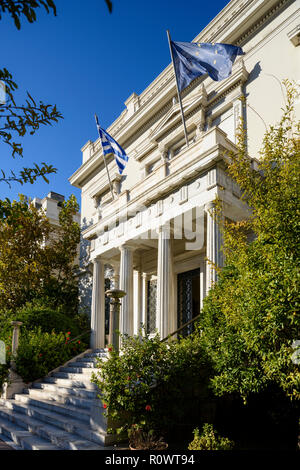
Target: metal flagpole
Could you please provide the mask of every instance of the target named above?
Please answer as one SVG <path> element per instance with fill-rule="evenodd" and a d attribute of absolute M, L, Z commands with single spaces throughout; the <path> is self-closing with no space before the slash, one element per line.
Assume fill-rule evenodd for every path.
<path fill-rule="evenodd" d="M 187 133 L 186 126 L 185 122 L 183 109 L 181 97 L 178 84 L 178 80 L 175 68 L 174 58 L 172 49 L 171 44 L 171 40 L 169 30 L 167 30 L 167 33 L 170 51 L 172 61 L 175 77 L 177 90 L 178 98 L 180 106 L 182 121 L 184 129 L 184 131 L 187 147 L 189 147 L 189 143 Z"/>
<path fill-rule="evenodd" d="M 103 154 L 103 159 L 107 173 L 109 184 L 110 189 L 112 197 L 113 201 L 114 200 L 114 196 L 112 188 L 112 186 L 111 182 L 108 168 L 104 154 L 104 152 L 102 144 L 102 140 L 100 136 L 99 134 L 99 136 L 101 143 Z M 95 117 L 96 125 L 98 126 L 99 124 L 97 119 L 97 115 L 95 113 Z"/>

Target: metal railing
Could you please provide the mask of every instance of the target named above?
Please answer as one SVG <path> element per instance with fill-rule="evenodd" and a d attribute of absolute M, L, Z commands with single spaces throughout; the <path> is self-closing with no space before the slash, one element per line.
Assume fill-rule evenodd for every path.
<path fill-rule="evenodd" d="M 173 332 L 168 335 L 168 336 L 161 340 L 161 342 L 165 342 L 166 341 L 170 338 L 176 334 L 181 331 L 189 325 L 191 324 L 201 316 L 201 314 L 198 314 L 198 315 L 187 322 L 179 328 Z"/>
<path fill-rule="evenodd" d="M 90 330 L 86 330 L 86 331 L 82 333 L 76 337 L 72 339 L 69 342 L 68 340 L 68 344 L 69 344 L 76 341 L 80 338 L 90 333 L 92 331 Z"/>

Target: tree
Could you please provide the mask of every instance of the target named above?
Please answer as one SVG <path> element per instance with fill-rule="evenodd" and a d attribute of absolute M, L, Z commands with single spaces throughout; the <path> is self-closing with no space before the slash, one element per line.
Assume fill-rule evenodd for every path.
<path fill-rule="evenodd" d="M 4 201 L 8 207 L 7 214 L 0 222 L 0 309 L 16 309 L 36 298 L 42 298 L 46 299 L 55 306 L 69 304 L 70 311 L 77 302 L 77 284 L 73 274 L 74 262 L 80 237 L 80 229 L 79 224 L 73 221 L 73 217 L 79 208 L 74 195 L 69 200 L 63 203 L 59 216 L 60 225 L 57 229 L 53 228 L 44 214 L 30 203 L 21 195 L 19 201 Z"/>
<path fill-rule="evenodd" d="M 228 172 L 239 185 L 243 193 L 243 198 L 252 210 L 251 218 L 237 223 L 227 222 L 222 226 L 226 266 L 220 273 L 218 282 L 210 292 L 204 304 L 201 322 L 202 336 L 207 352 L 213 360 L 215 371 L 212 381 L 215 392 L 220 395 L 227 393 L 237 393 L 246 400 L 250 393 L 263 391 L 269 384 L 277 384 L 290 398 L 300 399 L 300 376 L 299 367 L 292 359 L 294 351 L 293 344 L 299 337 L 299 249 L 300 209 L 299 205 L 300 123 L 294 120 L 294 103 L 297 93 L 291 82 L 285 81 L 287 100 L 282 117 L 278 125 L 270 127 L 264 137 L 258 170 L 254 170 L 247 155 L 247 144 L 244 131 L 240 130 L 237 154 L 231 154 L 228 166 Z M 250 244 L 248 237 L 250 231 L 256 236 Z M 221 203 L 217 203 L 216 218 L 221 209 Z"/>

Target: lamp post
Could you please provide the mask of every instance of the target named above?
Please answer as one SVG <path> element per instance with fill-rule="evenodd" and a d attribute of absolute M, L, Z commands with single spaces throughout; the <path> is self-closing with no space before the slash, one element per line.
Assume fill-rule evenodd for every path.
<path fill-rule="evenodd" d="M 16 369 L 16 365 L 15 360 L 17 353 L 19 342 L 20 328 L 23 323 L 18 321 L 12 321 L 11 324 L 13 326 L 12 343 L 12 357 L 8 379 L 8 381 L 4 384 L 2 392 L 2 398 L 9 399 L 13 398 L 16 393 L 22 392 L 25 386 L 21 377 L 17 374 Z"/>
<path fill-rule="evenodd" d="M 109 331 L 109 344 L 112 344 L 115 350 L 119 352 L 119 333 L 118 335 L 120 319 L 119 321 L 120 313 L 120 309 L 121 303 L 120 299 L 126 295 L 125 291 L 117 289 L 106 290 L 105 294 L 110 298 L 110 308 Z"/>

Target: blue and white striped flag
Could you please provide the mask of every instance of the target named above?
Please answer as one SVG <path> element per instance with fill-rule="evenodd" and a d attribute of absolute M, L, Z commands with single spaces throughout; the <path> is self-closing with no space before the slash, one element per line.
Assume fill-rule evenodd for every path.
<path fill-rule="evenodd" d="M 124 150 L 105 130 L 101 128 L 99 124 L 98 118 L 95 114 L 96 123 L 99 135 L 101 142 L 104 155 L 113 154 L 119 169 L 119 173 L 122 174 L 126 164 L 129 158 Z"/>

